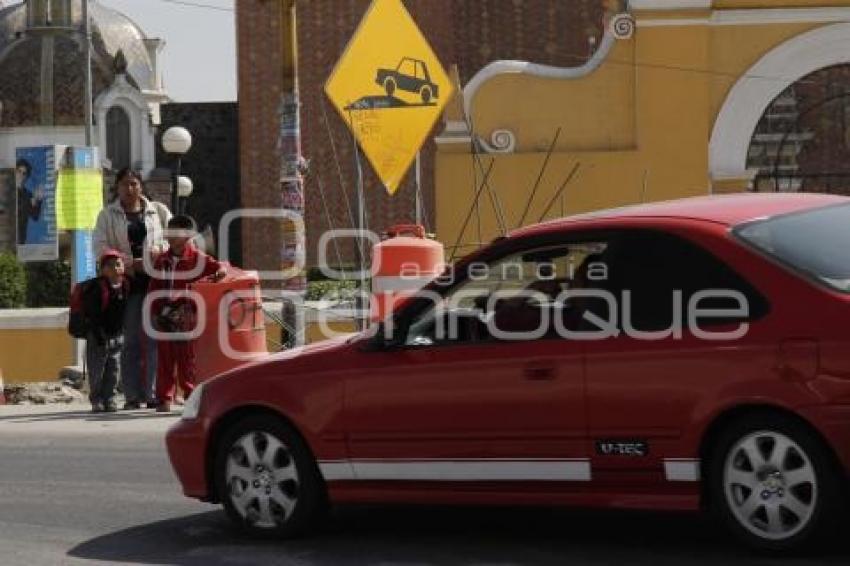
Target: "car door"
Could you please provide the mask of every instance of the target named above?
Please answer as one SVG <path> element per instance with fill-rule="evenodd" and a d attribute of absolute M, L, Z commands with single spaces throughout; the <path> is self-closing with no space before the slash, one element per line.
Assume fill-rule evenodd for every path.
<path fill-rule="evenodd" d="M 538 481 L 553 482 L 588 481 L 591 475 L 586 456 L 583 361 L 579 344 L 551 337 L 544 323 L 535 334 L 515 339 L 495 339 L 489 329 L 498 334 L 495 320 L 502 320 L 505 331 L 520 335 L 541 304 L 518 306 L 522 301 L 492 301 L 492 310 L 475 310 L 481 299 L 505 288 L 524 289 L 528 284 L 529 267 L 521 252 L 486 264 L 491 275 L 478 281 L 465 280 L 412 316 L 403 329 L 404 339 L 398 347 L 362 354 L 360 366 L 346 383 L 346 421 L 350 454 L 357 479 L 439 481 Z M 502 269 L 513 262 L 519 263 L 520 280 L 505 282 Z M 455 329 L 442 335 L 436 329 L 444 323 L 443 329 Z M 515 326 L 524 317 L 524 329 Z M 525 314 L 509 308 L 525 309 Z"/>
<path fill-rule="evenodd" d="M 418 92 L 418 81 L 416 77 L 416 62 L 411 59 L 404 59 L 399 66 L 397 77 L 398 84 L 400 89 L 407 92 Z"/>
<path fill-rule="evenodd" d="M 653 230 L 625 231 L 602 261 L 606 263 L 609 276 L 604 286 L 618 304 L 618 336 L 586 342 L 589 451 L 595 476 L 623 487 L 649 483 L 699 480 L 699 464 L 694 444 L 687 441 L 689 428 L 699 417 L 700 410 L 722 396 L 722 391 L 745 374 L 757 375 L 775 361 L 775 340 L 762 334 L 757 322 L 767 311 L 766 302 L 752 286 L 714 254 L 682 236 Z M 714 293 L 693 304 L 704 309 L 726 309 L 730 311 L 719 317 L 700 318 L 693 328 L 687 319 L 692 299 L 700 292 Z M 681 324 L 675 323 L 677 309 L 682 315 Z M 678 326 L 682 334 L 669 330 Z"/>

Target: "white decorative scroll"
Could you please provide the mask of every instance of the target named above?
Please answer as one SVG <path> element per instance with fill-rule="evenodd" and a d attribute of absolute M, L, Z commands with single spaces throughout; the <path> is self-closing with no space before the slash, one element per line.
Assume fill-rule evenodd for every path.
<path fill-rule="evenodd" d="M 611 33 L 615 39 L 622 40 L 631 39 L 634 34 L 636 25 L 633 17 L 629 14 L 625 13 L 621 13 L 614 16 L 609 24 Z"/>
<path fill-rule="evenodd" d="M 477 137 L 478 143 L 486 153 L 512 153 L 516 150 L 517 142 L 515 134 L 509 130 L 505 129 L 500 129 L 492 132 L 489 143 L 482 137 Z"/>
<path fill-rule="evenodd" d="M 600 67 L 608 55 L 616 40 L 610 32 L 606 32 L 603 37 L 598 48 L 592 57 L 583 66 L 563 68 L 520 61 L 496 61 L 488 65 L 478 72 L 463 89 L 465 116 L 472 116 L 472 103 L 479 89 L 487 82 L 496 77 L 515 74 L 551 79 L 562 80 L 578 79 L 587 76 Z"/>

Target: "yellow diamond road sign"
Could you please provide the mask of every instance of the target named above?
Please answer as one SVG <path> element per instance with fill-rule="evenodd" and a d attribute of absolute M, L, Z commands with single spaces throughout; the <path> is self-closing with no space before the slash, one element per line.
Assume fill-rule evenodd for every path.
<path fill-rule="evenodd" d="M 400 0 L 374 0 L 325 87 L 327 95 L 352 130 L 361 147 L 390 194 L 395 193 L 417 154 L 454 92 L 453 85 L 429 44 Z"/>

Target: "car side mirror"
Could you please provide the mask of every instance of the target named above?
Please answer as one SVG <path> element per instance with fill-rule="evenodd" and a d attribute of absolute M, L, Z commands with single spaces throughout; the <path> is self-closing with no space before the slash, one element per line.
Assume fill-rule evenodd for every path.
<path fill-rule="evenodd" d="M 386 320 L 382 322 L 370 329 L 371 335 L 366 344 L 366 351 L 386 351 L 398 348 L 404 345 L 404 334 L 399 327 L 396 319 L 393 319 L 393 332 L 388 337 L 387 324 Z"/>

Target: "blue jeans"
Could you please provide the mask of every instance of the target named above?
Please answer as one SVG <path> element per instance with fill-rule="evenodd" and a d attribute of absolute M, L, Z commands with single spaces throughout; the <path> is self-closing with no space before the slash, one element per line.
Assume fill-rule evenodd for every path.
<path fill-rule="evenodd" d="M 146 334 L 143 328 L 142 309 L 145 297 L 144 293 L 135 292 L 129 294 L 124 317 L 124 347 L 121 354 L 121 377 L 122 389 L 127 402 L 150 403 L 156 403 L 155 380 L 157 368 L 157 353 L 155 341 Z"/>

